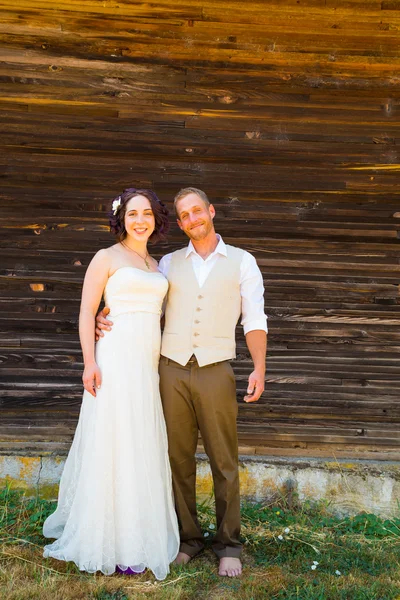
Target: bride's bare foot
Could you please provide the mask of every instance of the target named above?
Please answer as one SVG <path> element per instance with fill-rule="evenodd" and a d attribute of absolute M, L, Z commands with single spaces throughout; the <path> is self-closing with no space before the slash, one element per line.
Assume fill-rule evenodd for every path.
<path fill-rule="evenodd" d="M 179 552 L 173 564 L 179 565 L 183 565 L 188 563 L 191 559 L 192 557 L 183 552 Z"/>
<path fill-rule="evenodd" d="M 229 557 L 224 557 L 220 559 L 219 568 L 219 575 L 221 576 L 236 577 L 242 575 L 242 566 L 241 562 L 239 558 Z"/>

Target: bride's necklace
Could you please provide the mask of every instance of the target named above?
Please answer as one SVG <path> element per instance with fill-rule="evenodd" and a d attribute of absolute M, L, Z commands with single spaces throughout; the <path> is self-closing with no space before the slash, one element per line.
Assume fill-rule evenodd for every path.
<path fill-rule="evenodd" d="M 122 241 L 123 242 L 121 242 L 124 247 L 138 255 L 144 262 L 148 270 L 149 269 L 150 270 L 151 268 L 150 264 L 147 259 L 149 257 L 149 253 L 147 251 L 146 254 L 144 257 L 136 251 L 130 247 Z"/>

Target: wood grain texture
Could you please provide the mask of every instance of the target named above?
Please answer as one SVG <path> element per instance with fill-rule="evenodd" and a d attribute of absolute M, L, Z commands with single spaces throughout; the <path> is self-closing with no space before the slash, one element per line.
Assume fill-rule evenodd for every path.
<path fill-rule="evenodd" d="M 266 392 L 256 405 L 242 403 L 251 363 L 242 332 L 238 326 L 238 355 L 234 364 L 238 387 L 240 448 L 252 454 L 400 459 L 400 304 L 399 299 L 400 263 L 399 147 L 400 139 L 400 3 L 394 0 L 273 0 L 246 3 L 228 0 L 157 1 L 153 3 L 41 0 L 0 0 L 0 178 L 0 411 L 0 450 L 9 451 L 65 452 L 71 441 L 80 407 L 82 360 L 77 332 L 81 285 L 86 267 L 95 251 L 112 243 L 105 214 L 111 198 L 127 186 L 153 187 L 167 203 L 181 186 L 194 185 L 207 191 L 217 210 L 216 225 L 224 240 L 253 252 L 263 273 L 270 330 Z M 168 244 L 153 248 L 156 258 L 186 243 L 171 214 L 172 229 Z"/>

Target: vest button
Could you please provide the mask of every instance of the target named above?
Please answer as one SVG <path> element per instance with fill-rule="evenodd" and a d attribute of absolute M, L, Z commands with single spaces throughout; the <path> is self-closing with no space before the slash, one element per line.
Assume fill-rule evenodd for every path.
<path fill-rule="evenodd" d="M 195 324 L 199 324 L 201 322 L 199 320 L 195 320 L 194 322 Z"/>
<path fill-rule="evenodd" d="M 198 299 L 203 299 L 203 296 L 202 295 L 198 295 Z"/>
<path fill-rule="evenodd" d="M 198 312 L 202 310 L 200 307 L 197 307 L 196 310 Z"/>
<path fill-rule="evenodd" d="M 194 332 L 194 336 L 196 336 L 200 335 L 199 332 Z"/>
<path fill-rule="evenodd" d="M 193 348 L 197 348 L 199 346 L 197 344 L 193 344 Z"/>

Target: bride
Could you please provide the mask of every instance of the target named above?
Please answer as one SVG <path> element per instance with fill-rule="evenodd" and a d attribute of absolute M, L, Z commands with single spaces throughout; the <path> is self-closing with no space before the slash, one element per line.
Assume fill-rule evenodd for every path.
<path fill-rule="evenodd" d="M 79 321 L 79 330 L 84 362 L 83 382 L 85 390 L 78 424 L 61 479 L 57 509 L 44 523 L 43 534 L 57 540 L 44 548 L 44 556 L 74 562 L 82 570 L 89 572 L 100 571 L 108 575 L 116 571 L 128 573 L 150 569 L 158 580 L 164 579 L 179 550 L 179 532 L 173 503 L 171 477 L 167 448 L 167 438 L 159 391 L 158 367 L 160 348 L 160 317 L 163 300 L 168 288 L 167 280 L 157 269 L 157 263 L 147 252 L 147 242 L 162 238 L 168 229 L 168 211 L 151 190 L 128 188 L 113 203 L 109 214 L 111 230 L 117 235 L 117 243 L 109 248 L 100 250 L 89 264 L 84 281 Z M 107 336 L 100 338 L 95 348 L 94 321 L 103 293 L 114 325 Z"/>

